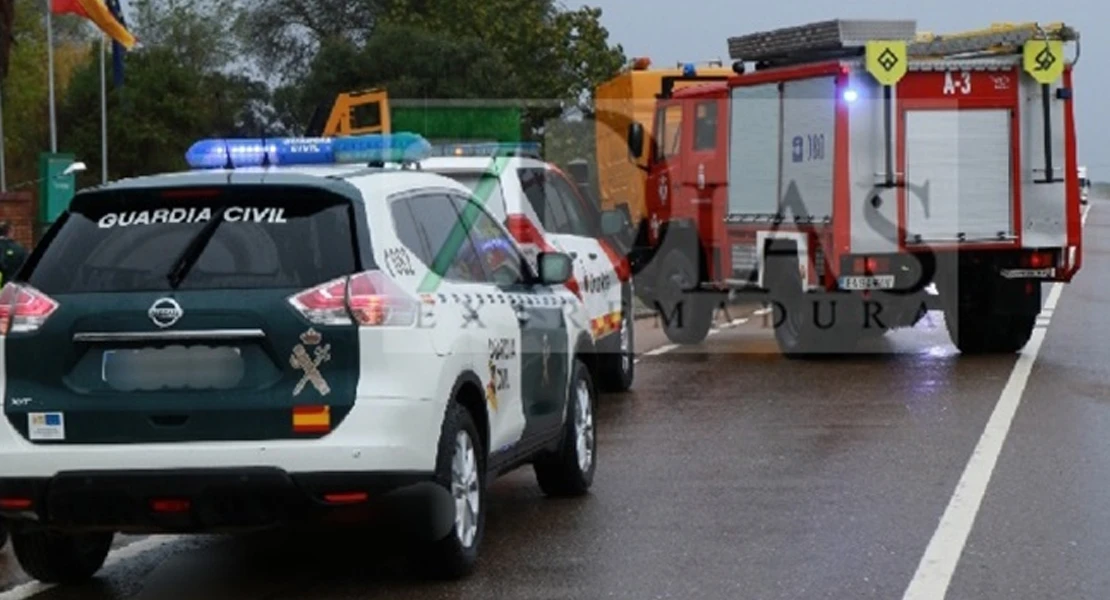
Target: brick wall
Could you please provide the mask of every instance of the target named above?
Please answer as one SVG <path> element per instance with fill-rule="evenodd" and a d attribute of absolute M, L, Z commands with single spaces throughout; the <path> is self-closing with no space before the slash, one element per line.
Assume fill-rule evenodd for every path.
<path fill-rule="evenodd" d="M 11 224 L 11 236 L 27 249 L 31 250 L 35 236 L 35 223 L 37 215 L 37 209 L 34 197 L 31 192 L 9 192 L 0 194 L 0 221 L 6 221 Z"/>

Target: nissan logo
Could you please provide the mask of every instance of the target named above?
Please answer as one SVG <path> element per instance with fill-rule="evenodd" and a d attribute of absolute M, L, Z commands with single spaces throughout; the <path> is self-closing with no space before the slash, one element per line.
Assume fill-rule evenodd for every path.
<path fill-rule="evenodd" d="M 180 320 L 184 313 L 183 310 L 177 301 L 171 298 L 162 298 L 155 301 L 148 311 L 148 315 L 154 324 L 161 328 L 167 328 L 172 326 Z"/>

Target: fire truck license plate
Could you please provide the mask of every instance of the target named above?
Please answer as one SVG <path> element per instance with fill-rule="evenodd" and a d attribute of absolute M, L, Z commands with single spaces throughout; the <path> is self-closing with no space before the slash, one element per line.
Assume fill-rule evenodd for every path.
<path fill-rule="evenodd" d="M 839 284 L 842 290 L 863 290 L 892 289 L 895 285 L 895 277 L 892 275 L 879 275 L 877 276 L 844 276 L 839 279 Z"/>

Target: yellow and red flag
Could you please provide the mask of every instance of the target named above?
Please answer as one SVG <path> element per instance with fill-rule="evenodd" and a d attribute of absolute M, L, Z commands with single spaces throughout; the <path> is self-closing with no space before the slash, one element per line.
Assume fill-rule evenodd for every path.
<path fill-rule="evenodd" d="M 292 423 L 294 433 L 302 434 L 321 433 L 326 433 L 330 431 L 331 427 L 331 423 L 330 406 L 326 405 L 318 406 L 302 406 L 293 407 Z"/>
<path fill-rule="evenodd" d="M 113 40 L 128 50 L 132 49 L 136 43 L 135 38 L 104 0 L 51 0 L 51 12 L 55 14 L 73 14 L 89 20 Z"/>

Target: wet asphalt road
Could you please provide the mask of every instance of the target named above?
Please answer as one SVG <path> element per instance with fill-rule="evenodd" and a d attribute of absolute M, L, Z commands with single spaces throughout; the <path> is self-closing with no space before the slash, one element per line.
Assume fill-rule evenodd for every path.
<path fill-rule="evenodd" d="M 873 343 L 878 354 L 808 362 L 783 360 L 758 315 L 718 332 L 700 348 L 671 350 L 650 319 L 638 326 L 639 369 L 634 392 L 603 398 L 599 411 L 599 466 L 592 496 L 576 501 L 545 500 L 527 468 L 494 483 L 480 571 L 467 581 L 443 584 L 414 581 L 386 547 L 374 546 L 373 540 L 280 534 L 238 538 L 168 538 L 160 548 L 152 538 L 130 538 L 95 583 L 71 589 L 28 587 L 9 550 L 0 554 L 0 599 L 242 598 L 251 599 L 335 598 L 684 599 L 902 598 L 1015 366 L 1016 357 L 962 358 L 949 343 L 940 315 L 932 314 L 914 330 L 895 332 Z M 1110 598 L 1110 389 L 1110 301 L 1104 291 L 1110 276 L 1110 202 L 1096 201 L 1086 229 L 1085 265 L 1076 282 L 1064 289 L 948 590 L 947 598 Z"/>

